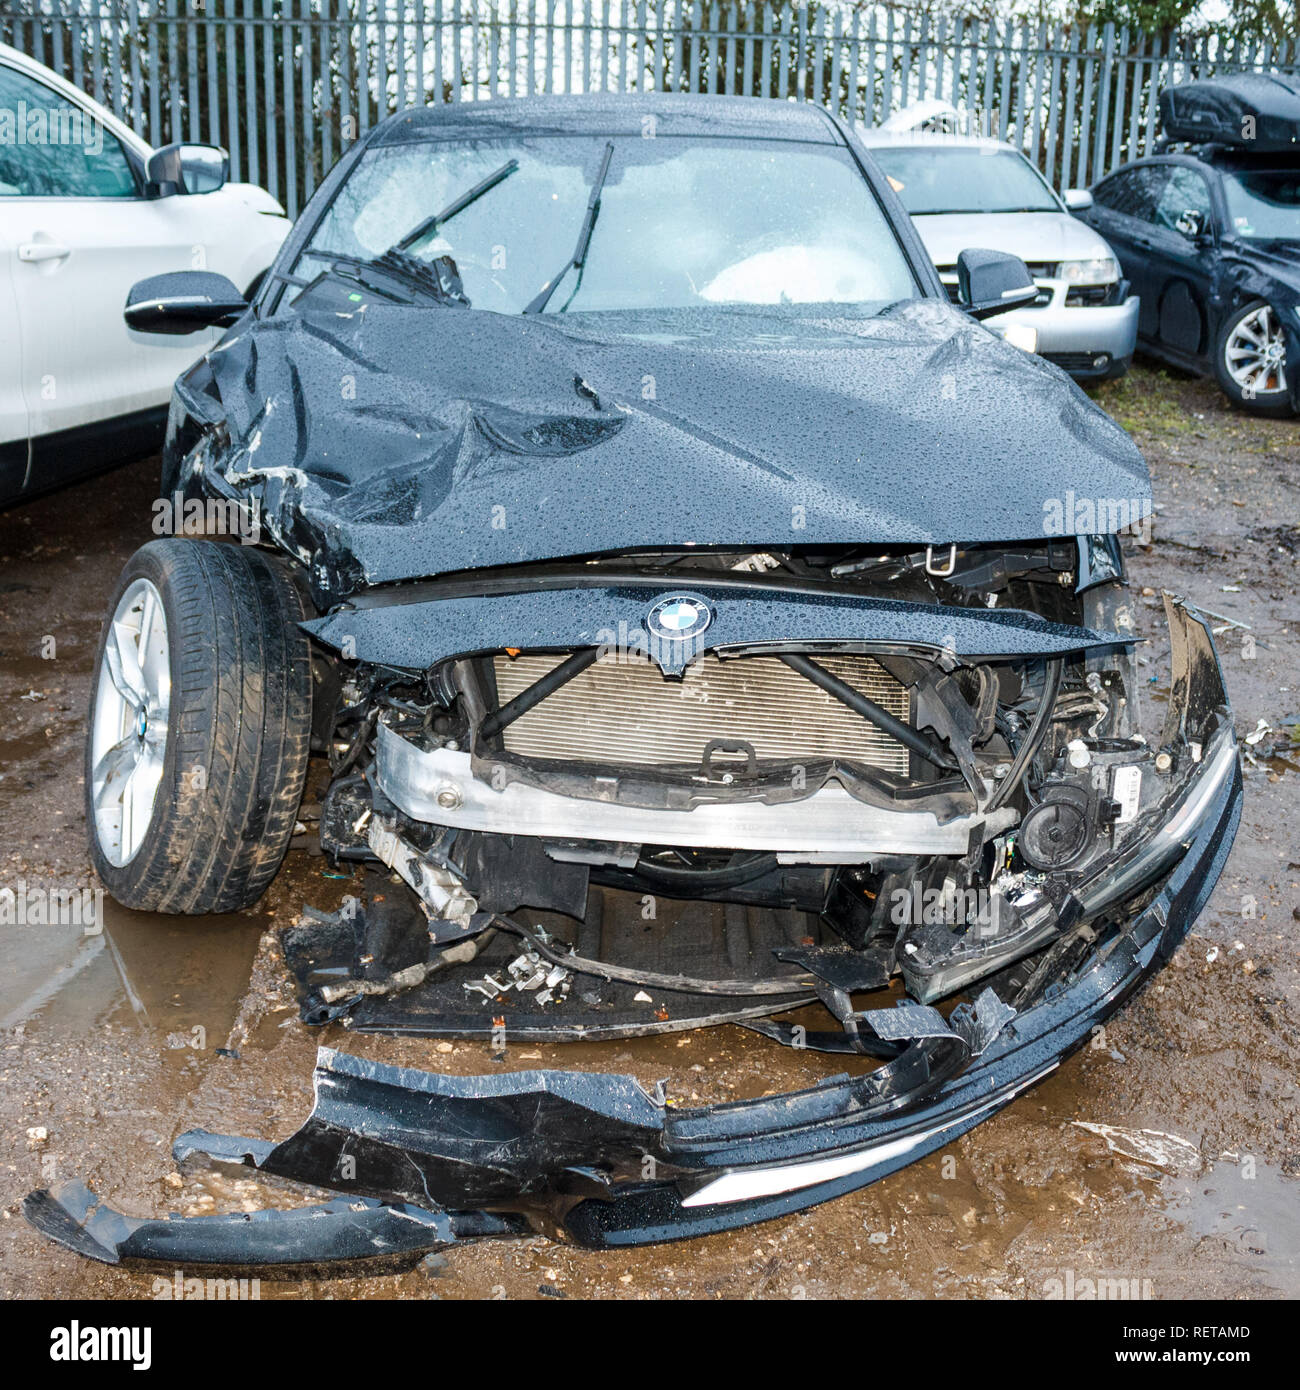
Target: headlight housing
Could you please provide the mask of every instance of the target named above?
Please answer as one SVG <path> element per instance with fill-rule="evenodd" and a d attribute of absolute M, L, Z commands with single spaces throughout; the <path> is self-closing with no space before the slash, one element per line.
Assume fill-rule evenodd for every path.
<path fill-rule="evenodd" d="M 1100 257 L 1084 260 L 1063 261 L 1057 267 L 1057 277 L 1071 284 L 1106 284 L 1117 280 L 1119 276 L 1119 268 L 1116 259 L 1112 257 Z"/>

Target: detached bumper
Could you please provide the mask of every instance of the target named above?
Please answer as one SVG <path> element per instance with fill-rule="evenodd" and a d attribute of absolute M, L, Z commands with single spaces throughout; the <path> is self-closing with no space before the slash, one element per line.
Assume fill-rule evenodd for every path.
<path fill-rule="evenodd" d="M 834 1081 L 791 1095 L 700 1109 L 673 1108 L 628 1077 L 549 1071 L 457 1079 L 385 1066 L 322 1049 L 316 1071 L 316 1106 L 302 1130 L 280 1145 L 195 1133 L 177 1141 L 178 1160 L 200 1153 L 334 1191 L 346 1187 L 350 1201 L 299 1213 L 244 1214 L 137 1222 L 95 1203 L 82 1184 L 30 1195 L 23 1208 L 30 1222 L 53 1239 L 101 1262 L 162 1260 L 173 1265 L 288 1267 L 382 1256 L 397 1261 L 464 1239 L 532 1230 L 562 1233 L 585 1247 L 618 1247 L 692 1237 L 772 1218 L 838 1197 L 880 1179 L 963 1135 L 1049 1073 L 1171 956 L 1199 913 L 1225 863 L 1240 815 L 1242 784 L 1235 760 L 1189 826 L 1185 854 L 1145 910 L 1129 923 L 1112 950 L 1062 993 L 1001 1025 L 986 1006 L 950 1028 L 935 1011 L 914 1006 L 878 1012 L 907 1045 L 901 1056 L 866 1076 Z M 979 1052 L 982 1034 L 995 1028 L 995 1039 Z"/>

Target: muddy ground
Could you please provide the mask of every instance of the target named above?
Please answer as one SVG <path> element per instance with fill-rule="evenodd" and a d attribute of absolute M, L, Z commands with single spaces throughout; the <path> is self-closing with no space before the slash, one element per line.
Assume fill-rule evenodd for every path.
<path fill-rule="evenodd" d="M 1167 656 L 1155 594 L 1167 587 L 1214 613 L 1240 737 L 1270 725 L 1247 761 L 1245 814 L 1228 869 L 1177 960 L 1081 1054 L 968 1137 L 865 1191 L 778 1222 L 671 1247 L 598 1255 L 536 1239 L 465 1246 L 402 1276 L 261 1285 L 261 1297 L 1046 1297 L 1105 1277 L 1149 1298 L 1300 1295 L 1300 748 L 1286 731 L 1300 723 L 1300 426 L 1230 413 L 1213 387 L 1140 369 L 1098 397 L 1135 434 L 1151 465 L 1158 514 L 1151 546 L 1131 546 L 1131 576 L 1144 595 L 1149 689 L 1157 715 Z M 601 1047 L 513 1047 L 496 1063 L 483 1044 L 391 1041 L 300 1024 L 270 934 L 307 903 L 334 907 L 351 886 L 304 850 L 294 850 L 263 902 L 244 915 L 195 921 L 146 917 L 106 904 L 104 934 L 86 938 L 77 927 L 0 925 L 0 1287 L 7 1296 L 152 1297 L 154 1276 L 95 1266 L 47 1243 L 26 1226 L 18 1209 L 25 1191 L 79 1175 L 117 1206 L 138 1214 L 256 1208 L 269 1200 L 259 1183 L 176 1174 L 168 1152 L 175 1133 L 193 1126 L 279 1139 L 308 1113 L 312 1059 L 320 1042 L 414 1065 L 466 1073 L 552 1064 L 629 1071 L 687 1101 L 754 1096 L 844 1069 L 844 1059 L 791 1054 L 733 1028 Z M 83 722 L 102 611 L 120 566 L 149 531 L 157 462 L 147 461 L 0 515 L 0 885 L 90 886 L 82 809 Z"/>

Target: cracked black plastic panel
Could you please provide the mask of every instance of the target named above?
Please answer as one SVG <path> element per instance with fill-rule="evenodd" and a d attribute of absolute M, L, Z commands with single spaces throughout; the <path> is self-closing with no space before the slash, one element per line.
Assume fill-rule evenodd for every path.
<path fill-rule="evenodd" d="M 474 1213 L 457 1221 L 448 1213 L 414 1205 L 390 1205 L 356 1196 L 300 1208 L 190 1217 L 132 1218 L 104 1205 L 82 1182 L 73 1181 L 52 1192 L 42 1189 L 26 1197 L 23 1215 L 43 1234 L 81 1255 L 104 1264 L 137 1263 L 167 1268 L 196 1267 L 212 1272 L 254 1267 L 300 1278 L 325 1265 L 346 1264 L 354 1272 L 375 1272 L 408 1266 L 426 1254 L 455 1244 L 459 1239 L 519 1233 L 521 1226 L 507 1218 Z"/>
<path fill-rule="evenodd" d="M 355 1178 L 356 1190 L 386 1199 L 462 1209 L 543 1192 L 570 1166 L 601 1166 L 613 1176 L 648 1153 L 661 1154 L 664 1108 L 631 1077 L 604 1076 L 597 1079 L 577 1072 L 531 1071 L 465 1078 L 393 1067 L 321 1048 L 315 1074 L 316 1102 L 310 1117 L 298 1132 L 272 1149 L 257 1165 L 261 1171 L 338 1190 Z"/>

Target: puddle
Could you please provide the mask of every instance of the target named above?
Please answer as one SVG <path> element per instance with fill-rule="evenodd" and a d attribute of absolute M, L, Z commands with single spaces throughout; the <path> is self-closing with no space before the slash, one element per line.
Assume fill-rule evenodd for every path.
<path fill-rule="evenodd" d="M 1245 1263 L 1268 1280 L 1270 1287 L 1293 1298 L 1300 1294 L 1300 1180 L 1293 1179 L 1245 1154 L 1236 1161 L 1223 1159 L 1198 1178 L 1168 1177 L 1160 1184 L 1165 1213 L 1203 1243 Z"/>
<path fill-rule="evenodd" d="M 82 1036 L 110 1021 L 130 1021 L 162 1035 L 172 1050 L 178 1050 L 180 1037 L 188 1038 L 191 1048 L 219 1046 L 224 1040 L 245 990 L 261 929 L 260 921 L 240 916 L 189 918 L 129 912 L 105 896 L 101 903 L 102 931 L 89 934 L 80 923 L 50 924 L 10 921 L 0 926 L 0 945 L 9 967 L 0 983 L 0 1029 L 36 1024 L 65 1038 Z M 29 893 L 57 886 L 34 880 L 24 883 Z"/>

